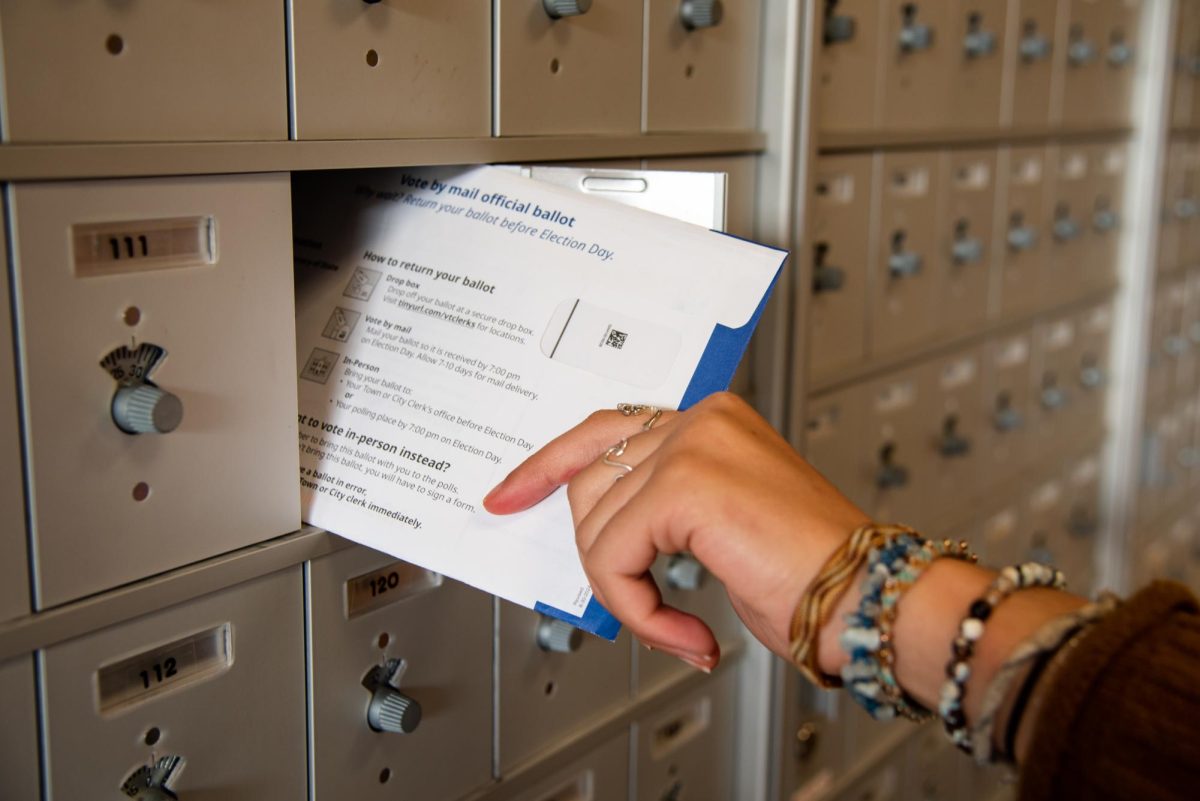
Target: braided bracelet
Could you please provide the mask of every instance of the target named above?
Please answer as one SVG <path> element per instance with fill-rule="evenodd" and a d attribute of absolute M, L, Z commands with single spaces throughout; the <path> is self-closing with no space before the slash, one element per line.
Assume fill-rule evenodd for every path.
<path fill-rule="evenodd" d="M 879 527 L 885 539 L 871 554 L 868 560 L 868 575 L 862 586 L 862 596 L 858 610 L 845 615 L 846 627 L 841 636 L 842 647 L 850 656 L 850 661 L 842 669 L 842 677 L 852 697 L 876 720 L 889 720 L 898 714 L 917 720 L 929 715 L 919 704 L 901 691 L 892 672 L 894 656 L 891 646 L 891 627 L 901 593 L 913 583 L 928 564 L 942 556 L 973 559 L 962 543 L 956 549 L 951 542 L 929 543 L 911 529 L 903 526 Z"/>
<path fill-rule="evenodd" d="M 963 708 L 965 686 L 971 674 L 969 662 L 974 653 L 975 644 L 982 636 L 986 622 L 998 604 L 1019 589 L 1035 587 L 1052 587 L 1059 590 L 1065 587 L 1065 578 L 1061 572 L 1051 567 L 1035 562 L 1028 562 L 1020 565 L 1003 568 L 984 594 L 970 603 L 968 614 L 959 625 L 959 633 L 951 644 L 951 657 L 946 668 L 947 679 L 940 692 L 938 711 L 948 736 L 956 747 L 968 754 L 972 753 L 972 745 Z"/>
<path fill-rule="evenodd" d="M 819 636 L 831 613 L 868 556 L 870 550 L 883 539 L 874 524 L 865 524 L 857 529 L 828 558 L 815 579 L 807 587 L 796 607 L 790 630 L 792 661 L 799 671 L 811 682 L 824 689 L 832 689 L 843 686 L 840 677 L 830 677 L 819 669 Z"/>
<path fill-rule="evenodd" d="M 971 730 L 971 741 L 976 762 L 982 766 L 1001 759 L 1011 762 L 1012 754 L 997 753 L 994 737 L 996 715 L 1009 693 L 1015 679 L 1030 665 L 1056 652 L 1068 641 L 1074 638 L 1115 609 L 1119 602 L 1118 597 L 1110 593 L 1103 593 L 1098 600 L 1048 622 L 1016 648 L 992 678 L 985 692 L 978 720 Z"/>

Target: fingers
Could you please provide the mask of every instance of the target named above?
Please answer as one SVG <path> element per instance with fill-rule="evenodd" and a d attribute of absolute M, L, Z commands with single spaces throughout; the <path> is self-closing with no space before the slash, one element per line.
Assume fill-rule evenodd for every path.
<path fill-rule="evenodd" d="M 510 514 L 533 506 L 569 480 L 579 471 L 597 459 L 609 448 L 621 439 L 639 433 L 649 418 L 648 414 L 629 415 L 613 410 L 595 412 L 581 423 L 557 438 L 532 455 L 514 470 L 483 499 L 483 506 L 492 514 Z M 676 412 L 664 411 L 655 424 L 653 431 L 668 424 Z"/>

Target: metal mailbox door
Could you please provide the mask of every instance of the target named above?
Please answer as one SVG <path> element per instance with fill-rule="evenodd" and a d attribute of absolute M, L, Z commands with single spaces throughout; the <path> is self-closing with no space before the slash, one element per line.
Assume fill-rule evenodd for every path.
<path fill-rule="evenodd" d="M 1058 305 L 1080 295 L 1093 233 L 1089 225 L 1093 201 L 1090 189 L 1089 154 L 1085 146 L 1065 145 L 1049 147 L 1047 162 L 1055 167 L 1052 198 L 1045 221 L 1050 245 L 1042 291 L 1050 305 Z"/>
<path fill-rule="evenodd" d="M 982 327 L 987 321 L 989 291 L 992 281 L 993 247 L 993 223 L 996 206 L 996 150 L 949 150 L 944 154 L 941 172 L 943 209 L 940 215 L 939 238 L 942 258 L 946 268 L 941 305 L 943 331 L 964 332 Z"/>
<path fill-rule="evenodd" d="M 391 799 L 399 793 L 429 801 L 452 801 L 488 783 L 492 777 L 492 669 L 493 597 L 371 549 L 355 546 L 311 562 L 307 571 L 313 733 L 310 747 L 315 799 Z"/>
<path fill-rule="evenodd" d="M 1101 509 L 1100 490 L 1102 459 L 1099 454 L 1091 453 L 1069 462 L 1064 477 L 1066 492 L 1065 543 L 1058 567 L 1064 572 L 1074 592 L 1089 593 L 1094 582 L 1095 566 L 1099 532 L 1101 528 Z"/>
<path fill-rule="evenodd" d="M 861 363 L 865 356 L 868 295 L 868 268 L 874 248 L 871 240 L 873 165 L 877 162 L 869 155 L 823 157 L 816 162 L 810 220 L 810 299 L 808 307 L 809 378 L 818 380 Z"/>
<path fill-rule="evenodd" d="M 986 433 L 985 399 L 981 349 L 974 347 L 927 363 L 920 368 L 921 391 L 925 398 L 923 414 L 925 449 L 929 466 L 927 495 L 938 508 L 929 510 L 941 519 L 957 520 L 961 512 L 969 509 L 981 479 L 983 446 Z"/>
<path fill-rule="evenodd" d="M 760 15 L 761 0 L 725 0 L 707 9 L 704 4 L 677 0 L 652 0 L 646 4 L 646 61 L 644 127 L 647 132 L 718 130 L 750 130 L 756 127 L 757 115 Z"/>
<path fill-rule="evenodd" d="M 1181 266 L 1180 254 L 1182 241 L 1188 223 L 1200 213 L 1200 206 L 1187 194 L 1189 190 L 1187 178 L 1187 145 L 1182 142 L 1171 142 L 1166 148 L 1164 169 L 1162 177 L 1162 205 L 1159 217 L 1158 232 L 1158 252 L 1157 269 L 1160 273 L 1172 271 Z"/>
<path fill-rule="evenodd" d="M 0 508 L 8 510 L 0 531 L 0 622 L 28 614 L 30 610 L 29 575 L 30 565 L 27 552 L 27 539 L 19 415 L 15 367 L 11 362 L 0 369 L 0 464 L 4 465 L 0 482 Z M 2 272 L 4 280 L 0 280 L 0 346 L 9 354 L 15 353 L 12 337 L 11 303 L 6 256 L 0 256 L 0 263 L 6 268 Z M 5 230 L 0 230 L 0 252 L 7 254 L 8 250 Z"/>
<path fill-rule="evenodd" d="M 223 801 L 293 801 L 307 794 L 305 657 L 301 568 L 295 567 L 47 648 L 41 665 L 42 703 L 48 799 L 115 798 L 124 785 L 156 787 L 184 797 L 219 798 Z"/>
<path fill-rule="evenodd" d="M 1035 325 L 1034 331 L 1033 372 L 1032 392 L 1034 399 L 1033 427 L 1034 457 L 1041 460 L 1057 458 L 1070 438 L 1073 429 L 1076 400 L 1076 332 L 1073 314 Z"/>
<path fill-rule="evenodd" d="M 0 662 L 0 708 L 4 708 L 4 725 L 0 729 L 0 795 L 7 799 L 40 799 L 38 731 L 36 705 L 34 659 L 27 656 Z"/>
<path fill-rule="evenodd" d="M 712 679 L 670 706 L 635 723 L 636 746 L 634 771 L 635 783 L 634 801 L 660 801 L 664 798 L 733 798 L 733 790 L 735 738 L 731 736 L 735 726 L 736 671 L 727 667 L 715 674 Z"/>
<path fill-rule="evenodd" d="M 869 387 L 858 386 L 810 399 L 806 409 L 807 418 L 804 425 L 804 454 L 807 460 L 855 504 L 866 510 L 874 497 L 875 463 L 873 454 L 869 452 L 865 428 L 867 423 Z"/>
<path fill-rule="evenodd" d="M 34 2 L 7 0 L 1 3 L 5 84 L 4 140 L 14 142 L 284 140 L 288 138 L 287 58 L 284 8 L 273 0 L 173 3 L 77 2 Z"/>
<path fill-rule="evenodd" d="M 874 235 L 875 247 L 869 289 L 871 294 L 869 318 L 873 324 L 869 332 L 868 351 L 871 356 L 880 356 L 903 350 L 933 338 L 938 326 L 944 269 L 944 259 L 937 242 L 937 191 L 940 185 L 938 154 L 933 152 L 889 153 L 882 158 L 879 225 Z"/>
<path fill-rule="evenodd" d="M 1057 477 L 1042 482 L 1032 487 L 1025 501 L 1024 518 L 1028 528 L 1024 539 L 1026 546 L 1020 560 L 1032 560 L 1055 566 L 1060 564 L 1068 552 L 1065 527 L 1066 513 L 1066 498 L 1064 483 Z"/>
<path fill-rule="evenodd" d="M 1089 230 L 1080 291 L 1088 292 L 1112 287 L 1116 283 L 1121 240 L 1125 217 L 1124 200 L 1128 146 L 1123 143 L 1107 143 L 1090 146 L 1088 155 L 1091 204 L 1085 211 L 1085 224 Z"/>
<path fill-rule="evenodd" d="M 1057 43 L 1057 3 L 1044 0 L 1014 0 L 1012 12 L 1016 17 L 1016 43 L 1009 42 L 1009 48 L 1016 51 L 1013 60 L 1011 123 L 1014 128 L 1037 128 L 1046 126 L 1051 120 L 1052 85 L 1059 60 L 1055 51 Z"/>
<path fill-rule="evenodd" d="M 414 137 L 488 137 L 491 133 L 492 54 L 491 5 L 487 0 L 406 0 L 400 3 L 349 3 L 342 0 L 294 0 L 292 20 L 296 136 L 301 139 L 380 139 Z"/>
<path fill-rule="evenodd" d="M 987 413 L 985 442 L 987 470 L 997 484 L 1017 478 L 1029 461 L 1032 449 L 1033 414 L 1031 351 L 1031 337 L 1026 331 L 991 340 L 985 347 L 985 392 Z"/>
<path fill-rule="evenodd" d="M 1041 287 L 1045 279 L 1051 234 L 1047 219 L 1047 171 L 1049 167 L 1044 148 L 1032 147 L 1002 151 L 999 171 L 1006 178 L 1000 192 L 1004 198 L 997 236 L 1003 237 L 1000 265 L 1000 312 L 1002 317 L 1009 318 L 1025 314 L 1046 303 Z"/>
<path fill-rule="evenodd" d="M 998 568 L 1019 563 L 1024 556 L 1024 540 L 1025 532 L 1022 519 L 1023 494 L 1019 499 L 1013 500 L 998 508 L 985 518 L 980 527 L 980 539 L 977 546 L 981 562 L 989 567 Z"/>
<path fill-rule="evenodd" d="M 289 183 L 286 174 L 25 184 L 12 189 L 15 263 L 29 461 L 38 607 L 45 608 L 291 531 L 299 527 L 294 316 Z"/>
<path fill-rule="evenodd" d="M 1113 305 L 1108 301 L 1081 311 L 1076 322 L 1077 348 L 1075 359 L 1075 384 L 1076 404 L 1072 414 L 1073 428 L 1071 432 L 1073 439 L 1088 439 L 1102 436 L 1106 428 L 1106 405 L 1111 377 L 1110 357 L 1113 322 Z"/>
<path fill-rule="evenodd" d="M 499 762 L 501 775 L 534 758 L 627 704 L 631 694 L 631 637 L 624 629 L 614 644 L 581 632 L 535 612 L 501 600 L 499 604 L 498 678 Z"/>
<path fill-rule="evenodd" d="M 1106 38 L 1109 32 L 1107 6 L 1108 0 L 1066 0 L 1068 5 L 1067 27 L 1064 45 L 1057 55 L 1063 74 L 1060 121 L 1065 125 L 1076 126 L 1095 124 L 1102 116 L 1098 99 L 1104 97 L 1108 67 L 1106 57 Z"/>
<path fill-rule="evenodd" d="M 629 794 L 630 768 L 630 737 L 628 732 L 623 732 L 608 742 L 594 749 L 583 757 L 558 770 L 551 776 L 535 783 L 527 790 L 522 791 L 519 797 L 525 801 L 627 801 Z"/>
<path fill-rule="evenodd" d="M 879 520 L 904 523 L 920 529 L 935 520 L 938 512 L 927 504 L 934 469 L 933 452 L 928 443 L 926 427 L 927 410 L 919 368 L 911 368 L 871 383 L 864 388 L 867 394 L 866 455 L 873 467 L 871 504 L 863 508 Z"/>
<path fill-rule="evenodd" d="M 949 48 L 954 51 L 957 61 L 952 71 L 950 112 L 953 116 L 953 124 L 966 128 L 993 129 L 1000 125 L 1002 109 L 1001 92 L 1006 46 L 1006 17 L 1008 0 L 956 0 L 948 29 Z"/>
<path fill-rule="evenodd" d="M 1123 125 L 1131 121 L 1136 73 L 1139 62 L 1143 60 L 1137 46 L 1140 39 L 1140 22 L 1144 5 L 1142 0 L 1103 0 L 1103 23 L 1100 54 L 1103 65 L 1099 98 L 1102 102 L 1095 104 L 1096 119 L 1104 124 Z"/>
<path fill-rule="evenodd" d="M 888 130 L 940 129 L 951 123 L 951 77 L 958 65 L 960 45 L 951 32 L 954 28 L 951 5 L 937 0 L 914 2 L 907 0 L 884 0 L 885 33 L 879 47 L 883 62 L 881 127 Z"/>
<path fill-rule="evenodd" d="M 601 0 L 592 4 L 576 3 L 544 4 L 535 0 L 495 0 L 495 67 L 494 82 L 495 134 L 506 136 L 563 134 L 633 134 L 641 131 L 642 89 L 643 0 Z"/>
<path fill-rule="evenodd" d="M 883 0 L 836 0 L 825 2 L 814 67 L 815 77 L 813 82 L 815 123 L 821 132 L 870 131 L 879 123 L 881 86 L 880 69 L 883 60 L 881 44 L 883 40 Z"/>

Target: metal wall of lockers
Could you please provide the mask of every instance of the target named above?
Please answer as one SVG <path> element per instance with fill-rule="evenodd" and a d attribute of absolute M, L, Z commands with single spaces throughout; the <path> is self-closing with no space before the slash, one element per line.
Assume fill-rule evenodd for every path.
<path fill-rule="evenodd" d="M 991 562 L 1038 554 L 1064 565 L 1080 590 L 1121 575 L 1197 575 L 1200 515 L 1187 490 L 1199 480 L 1200 226 L 1200 7 L 1129 0 L 593 0 L 318 0 L 139 3 L 0 0 L 3 71 L 0 160 L 7 269 L 0 309 L 14 369 L 0 371 L 0 501 L 9 512 L 0 535 L 0 799 L 129 797 L 242 798 L 578 799 L 1001 798 L 1006 789 L 948 752 L 934 732 L 871 724 L 836 697 L 814 693 L 746 636 L 718 585 L 682 556 L 655 567 L 667 600 L 706 616 L 724 644 L 724 665 L 708 677 L 621 638 L 614 647 L 586 638 L 565 653 L 539 647 L 539 616 L 301 524 L 296 477 L 290 171 L 413 164 L 553 161 L 730 173 L 729 229 L 793 248 L 791 265 L 737 386 L 864 509 L 973 542 Z M 144 370 L 186 410 L 178 430 L 128 436 L 110 414 L 117 386 L 111 366 Z M 171 236 L 192 249 L 175 264 L 81 255 L 95 238 L 135 243 Z M 372 730 L 367 714 L 379 700 L 419 702 L 424 715 L 409 733 Z M 363 608 L 346 603 L 352 588 L 381 581 L 393 594 Z M 398 682 L 377 678 L 404 661 Z"/>

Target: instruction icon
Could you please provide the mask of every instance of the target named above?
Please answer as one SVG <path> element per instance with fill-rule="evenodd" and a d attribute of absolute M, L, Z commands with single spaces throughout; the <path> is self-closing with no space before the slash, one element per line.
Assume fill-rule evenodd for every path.
<path fill-rule="evenodd" d="M 325 384 L 333 370 L 339 357 L 339 353 L 318 348 L 314 348 L 301 373 L 301 378 L 320 384 Z"/>
<path fill-rule="evenodd" d="M 322 332 L 322 336 L 340 342 L 347 342 L 361 314 L 352 310 L 340 307 L 335 307 L 327 323 Z"/>
<path fill-rule="evenodd" d="M 356 267 L 342 296 L 364 301 L 369 300 L 382 275 L 380 272 L 360 267 Z"/>

